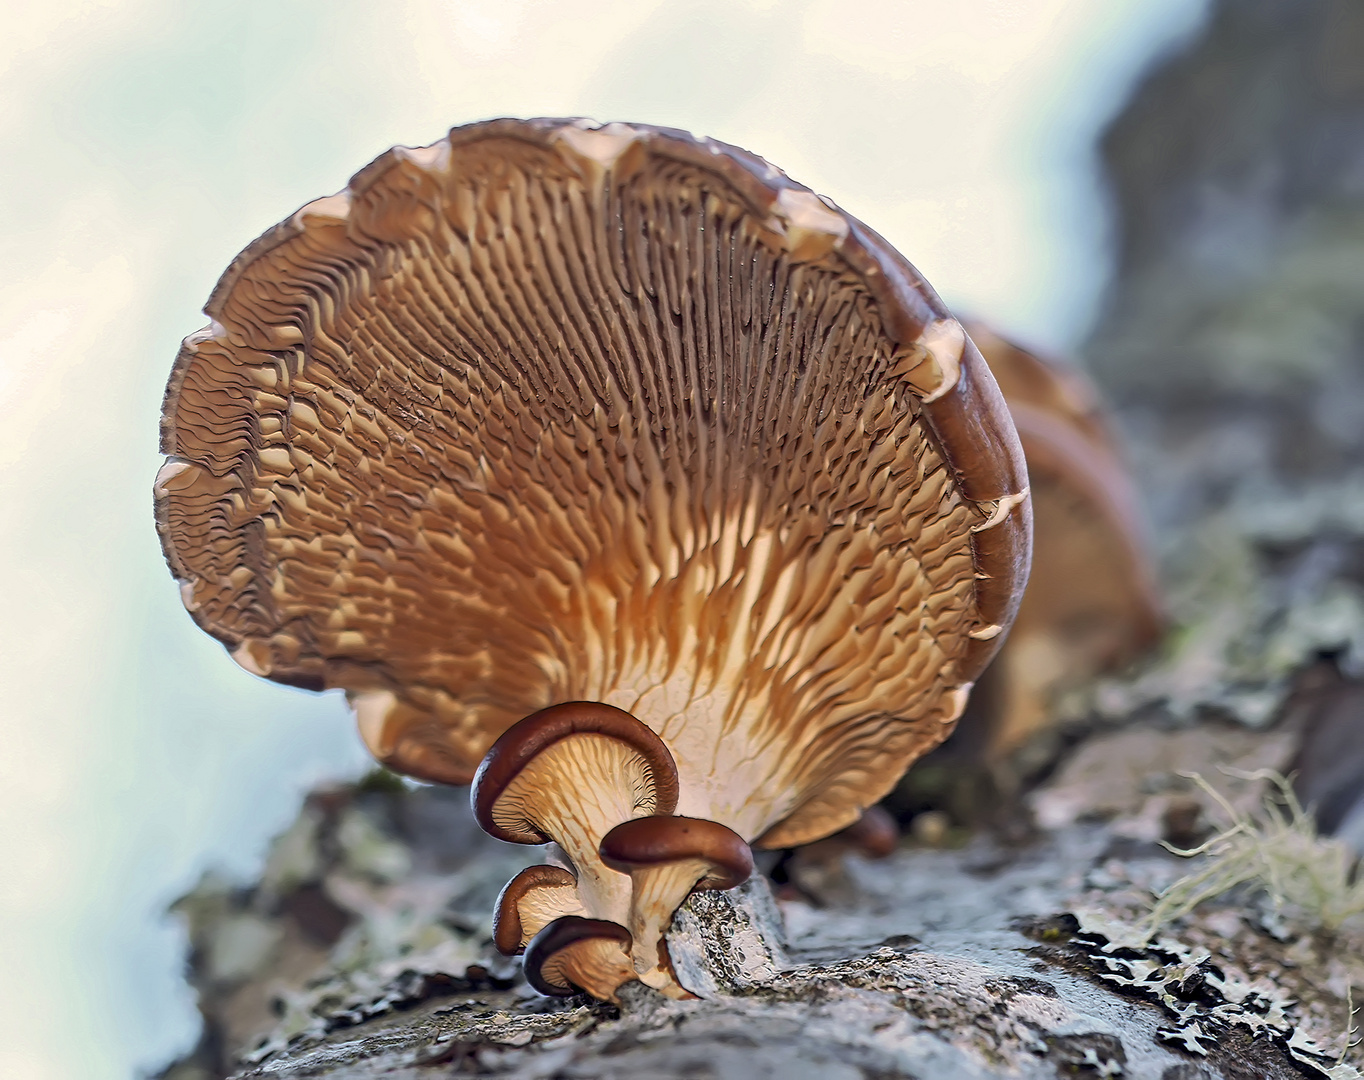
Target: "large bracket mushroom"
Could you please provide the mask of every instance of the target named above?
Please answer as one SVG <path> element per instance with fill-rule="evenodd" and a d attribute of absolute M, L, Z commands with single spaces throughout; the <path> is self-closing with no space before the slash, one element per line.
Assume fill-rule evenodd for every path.
<path fill-rule="evenodd" d="M 572 120 L 501 120 L 458 128 L 429 148 L 394 148 L 356 175 L 344 192 L 310 203 L 241 253 L 208 300 L 209 328 L 187 339 L 167 388 L 156 520 L 187 609 L 249 672 L 294 685 L 348 690 L 367 746 L 391 768 L 427 780 L 467 784 L 496 741 L 521 718 L 559 702 L 599 702 L 628 712 L 666 747 L 677 769 L 676 815 L 716 822 L 750 845 L 785 848 L 847 827 L 948 732 L 1013 619 L 1027 574 L 1032 521 L 1022 454 L 1003 399 L 972 341 L 917 272 L 876 233 L 751 153 L 673 130 Z M 619 796 L 617 771 L 591 824 L 520 792 L 501 829 L 514 817 L 571 848 L 578 895 L 564 915 L 665 934 L 662 913 L 645 929 L 624 872 L 599 868 L 591 837 L 647 812 Z M 566 955 L 605 955 L 618 975 L 624 938 L 576 936 Z M 595 749 L 578 761 L 582 791 L 601 781 Z M 630 960 L 637 974 L 662 970 L 648 948 Z"/>

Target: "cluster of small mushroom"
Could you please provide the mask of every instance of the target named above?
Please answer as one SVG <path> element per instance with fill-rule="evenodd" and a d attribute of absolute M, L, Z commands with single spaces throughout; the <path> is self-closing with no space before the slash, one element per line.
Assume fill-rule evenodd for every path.
<path fill-rule="evenodd" d="M 531 866 L 512 879 L 499 897 L 494 924 L 494 944 L 507 956 L 525 952 L 525 975 L 541 993 L 564 996 L 583 990 L 600 999 L 614 999 L 617 986 L 634 978 L 672 997 L 690 996 L 672 974 L 664 934 L 676 909 L 693 889 L 729 889 L 745 881 L 754 869 L 751 850 L 743 838 L 720 822 L 674 815 L 680 787 L 672 753 L 653 731 L 624 711 L 600 703 L 572 702 L 545 708 L 514 725 L 499 738 L 481 764 L 471 792 L 477 822 L 494 837 L 518 844 L 556 844 L 568 865 Z"/>

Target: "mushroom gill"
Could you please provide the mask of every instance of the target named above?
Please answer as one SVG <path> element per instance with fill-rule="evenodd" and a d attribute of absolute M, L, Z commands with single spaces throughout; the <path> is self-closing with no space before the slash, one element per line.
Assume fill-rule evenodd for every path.
<path fill-rule="evenodd" d="M 534 865 L 526 868 L 509 881 L 500 894 L 494 906 L 493 938 L 495 947 L 504 955 L 513 956 L 522 953 L 529 941 L 544 927 L 564 915 L 585 916 L 577 891 L 577 879 L 569 871 L 553 865 Z"/>
<path fill-rule="evenodd" d="M 613 922 L 566 915 L 555 920 L 538 932 L 526 947 L 524 967 L 527 980 L 533 988 L 548 996 L 570 996 L 581 991 L 599 999 L 615 1001 L 617 988 L 634 977 L 628 953 L 630 934 L 625 928 Z"/>
<path fill-rule="evenodd" d="M 1005 637 L 1026 578 L 1032 527 L 1021 450 L 1000 394 L 974 345 L 914 269 L 875 233 L 753 154 L 672 130 L 570 120 L 501 120 L 458 128 L 429 148 L 392 150 L 358 173 L 344 192 L 309 204 L 248 248 L 227 271 L 206 306 L 211 326 L 186 340 L 167 389 L 156 519 L 187 609 L 247 670 L 288 684 L 347 689 L 368 747 L 390 767 L 418 778 L 466 784 L 495 740 L 522 717 L 559 702 L 598 701 L 626 710 L 664 741 L 678 767 L 677 815 L 715 820 L 751 843 L 776 848 L 811 841 L 850 824 L 953 727 L 973 681 Z"/>

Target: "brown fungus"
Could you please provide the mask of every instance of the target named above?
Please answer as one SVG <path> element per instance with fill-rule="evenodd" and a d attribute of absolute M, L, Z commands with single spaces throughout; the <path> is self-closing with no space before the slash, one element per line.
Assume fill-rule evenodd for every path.
<path fill-rule="evenodd" d="M 675 984 L 666 956 L 664 937 L 676 909 L 694 889 L 728 890 L 746 881 L 753 871 L 752 851 L 741 836 L 718 822 L 674 816 L 653 816 L 627 821 L 611 830 L 601 841 L 600 854 L 604 864 L 631 877 L 632 887 L 628 926 L 632 936 L 634 969 L 642 982 L 664 990 Z"/>
<path fill-rule="evenodd" d="M 1139 500 L 1102 414 L 1096 391 L 1078 370 L 1019 347 L 982 326 L 970 325 L 971 337 L 979 344 L 1005 396 L 1027 459 L 1036 525 L 1032 573 L 1010 637 L 991 670 L 997 712 L 991 719 L 987 755 L 999 762 L 1054 722 L 1058 694 L 1132 661 L 1160 640 L 1165 625 L 1150 560 L 1144 547 Z"/>
<path fill-rule="evenodd" d="M 424 779 L 465 784 L 496 739 L 520 717 L 558 701 L 601 701 L 628 711 L 665 742 L 678 766 L 680 814 L 718 821 L 760 847 L 801 845 L 849 825 L 952 728 L 973 682 L 1006 636 L 1026 579 L 1032 525 L 1023 459 L 1007 409 L 974 344 L 913 267 L 871 230 L 750 152 L 676 131 L 578 120 L 500 120 L 457 128 L 430 148 L 395 148 L 358 173 L 344 192 L 309 204 L 248 248 L 229 268 L 207 304 L 210 327 L 186 340 L 167 389 L 156 519 L 187 609 L 248 671 L 296 686 L 346 688 L 368 747 L 391 768 Z"/>
<path fill-rule="evenodd" d="M 856 822 L 829 838 L 869 859 L 880 859 L 888 857 L 896 851 L 899 845 L 901 833 L 899 823 L 892 814 L 879 804 L 867 808 Z"/>
<path fill-rule="evenodd" d="M 495 905 L 493 927 L 493 943 L 504 956 L 519 955 L 533 936 L 555 919 L 566 915 L 585 916 L 577 891 L 577 878 L 567 870 L 554 865 L 538 865 L 526 868 L 509 881 L 500 894 Z"/>
<path fill-rule="evenodd" d="M 569 916 L 564 916 L 549 924 L 536 934 L 525 949 L 524 969 L 527 980 L 534 989 L 549 996 L 570 996 L 580 991 L 599 999 L 615 1001 L 617 987 L 636 978 L 629 958 L 630 934 L 624 927 L 609 921 Z"/>
<path fill-rule="evenodd" d="M 639 816 L 670 813 L 677 803 L 678 781 L 671 754 L 656 734 L 622 710 L 596 702 L 571 702 L 549 707 L 521 720 L 501 735 L 485 757 L 472 784 L 471 801 L 476 821 L 489 834 L 511 843 L 534 844 L 556 842 L 574 866 L 578 898 L 589 917 L 624 922 L 629 908 L 629 880 L 605 866 L 597 853 L 602 837 L 618 824 Z"/>

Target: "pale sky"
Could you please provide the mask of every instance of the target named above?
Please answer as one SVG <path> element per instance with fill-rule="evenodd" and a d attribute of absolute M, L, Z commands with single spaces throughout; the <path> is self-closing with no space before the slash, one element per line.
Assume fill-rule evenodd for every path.
<path fill-rule="evenodd" d="M 359 772 L 366 763 L 342 701 L 278 688 L 247 675 L 186 617 L 160 555 L 150 517 L 160 396 L 180 339 L 204 323 L 200 305 L 236 251 L 303 202 L 343 187 L 349 175 L 392 143 L 429 144 L 451 125 L 499 115 L 585 115 L 682 127 L 752 149 L 832 198 L 895 243 L 952 305 L 1041 345 L 1064 349 L 1081 339 L 1105 280 L 1105 217 L 1092 158 L 1093 138 L 1142 69 L 1198 24 L 1205 0 L 581 0 L 195 0 L 0 0 L 0 549 L 6 569 L 0 602 L 0 1076 L 34 1080 L 112 1080 L 161 1063 L 194 1041 L 197 1015 L 180 978 L 183 934 L 159 913 L 210 865 L 247 877 L 309 783 Z"/>

